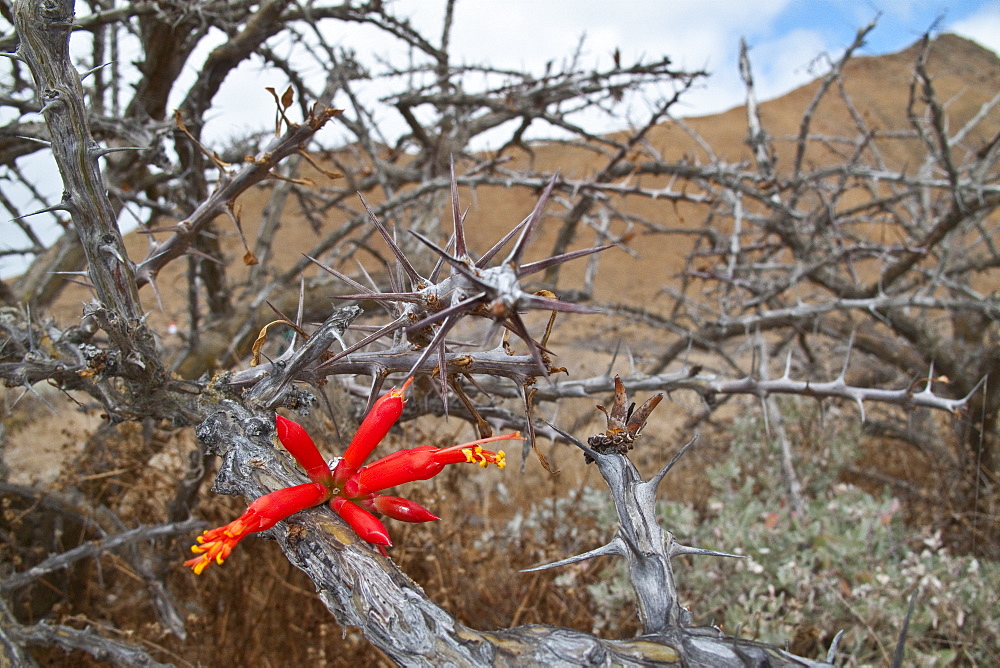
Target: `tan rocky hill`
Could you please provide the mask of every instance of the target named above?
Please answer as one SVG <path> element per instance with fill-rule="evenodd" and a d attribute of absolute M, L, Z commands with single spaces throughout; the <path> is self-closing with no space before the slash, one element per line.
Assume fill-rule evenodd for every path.
<path fill-rule="evenodd" d="M 871 131 L 909 130 L 908 99 L 922 92 L 911 90 L 919 43 L 895 54 L 853 58 L 844 69 L 843 97 L 837 90 L 826 95 L 813 113 L 810 134 L 830 138 L 824 148 L 811 144 L 803 162 L 807 165 L 823 164 L 843 156 L 851 146 L 836 139 L 853 140 L 859 130 L 853 113 Z M 618 301 L 649 306 L 661 299 L 660 289 L 680 270 L 690 242 L 678 236 L 658 233 L 636 226 L 627 245 L 638 255 L 634 258 L 614 249 L 601 256 L 594 297 L 598 302 Z M 944 34 L 933 41 L 926 65 L 954 130 L 966 123 L 1000 90 L 1000 59 L 990 51 L 960 37 Z M 746 108 L 742 105 L 720 114 L 688 119 L 660 124 L 649 133 L 648 144 L 666 160 L 681 160 L 703 165 L 713 162 L 736 163 L 750 160 Z M 481 186 L 473 193 L 461 187 L 462 202 L 472 205 L 467 219 L 471 248 L 482 250 L 523 218 L 533 205 L 538 193 L 527 189 Z M 820 86 L 819 79 L 759 106 L 763 127 L 775 141 L 778 174 L 786 175 L 792 164 L 802 117 Z M 515 165 L 528 165 L 541 172 L 559 170 L 568 179 L 587 178 L 599 170 L 605 159 L 594 152 L 563 143 L 532 144 L 533 156 L 516 149 L 507 152 Z M 614 202 L 621 215 L 638 217 L 666 229 L 696 229 L 707 215 L 703 206 L 631 195 Z M 320 236 L 342 224 L 346 214 L 332 210 L 322 231 L 313 230 L 295 213 L 283 216 L 270 265 L 276 273 L 284 270 L 313 248 Z M 187 296 L 178 280 L 181 262 L 166 270 L 159 286 L 164 311 L 151 315 L 155 320 L 180 321 Z M 918 141 L 910 136 L 878 144 L 887 168 L 919 169 L 922 152 Z M 233 226 L 221 217 L 216 226 L 229 253 L 231 281 L 238 284 L 248 270 L 239 260 L 243 253 Z M 539 257 L 550 250 L 568 202 L 548 206 L 549 217 L 528 255 Z M 269 188 L 246 193 L 239 201 L 247 237 L 253 240 Z M 1000 130 L 1000 112 L 995 108 L 955 151 L 975 151 Z M 558 288 L 562 290 L 579 290 L 586 261 L 578 261 L 564 268 Z M 84 289 L 69 287 L 60 301 L 60 311 L 70 316 L 87 297 Z M 621 179 L 621 183 L 651 188 L 667 186 L 667 177 L 640 176 Z M 147 237 L 133 233 L 126 240 L 133 259 L 145 256 Z M 156 311 L 155 299 L 148 287 L 142 291 L 146 308 Z M 450 226 L 444 200 L 442 204 L 442 237 Z M 673 183 L 674 190 L 697 191 L 697 185 Z M 612 234 L 624 234 L 623 223 L 613 223 Z M 577 243 L 592 243 L 593 235 L 582 234 Z M 309 175 L 322 185 L 324 177 L 315 172 Z"/>

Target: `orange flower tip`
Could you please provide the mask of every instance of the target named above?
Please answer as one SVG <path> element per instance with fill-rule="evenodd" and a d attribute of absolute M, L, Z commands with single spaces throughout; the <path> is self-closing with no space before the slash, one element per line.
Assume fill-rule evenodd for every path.
<path fill-rule="evenodd" d="M 195 575 L 201 575 L 204 570 L 212 561 L 205 556 L 202 556 L 191 560 L 185 561 L 183 565 L 192 569 Z"/>
<path fill-rule="evenodd" d="M 198 544 L 191 546 L 191 551 L 199 556 L 184 562 L 184 566 L 192 568 L 195 574 L 199 574 L 213 562 L 220 566 L 231 553 L 234 547 L 247 533 L 240 534 L 234 533 L 229 530 L 235 522 L 227 526 L 206 531 L 196 539 Z"/>
<path fill-rule="evenodd" d="M 213 562 L 221 565 L 223 562 L 223 558 L 221 554 L 213 556 L 206 553 L 198 557 L 185 561 L 183 565 L 192 569 L 195 575 L 201 575 L 207 567 L 211 565 Z"/>
<path fill-rule="evenodd" d="M 407 390 L 414 381 L 414 377 L 410 376 L 405 380 L 403 384 L 399 389 L 393 388 L 390 392 L 391 395 L 395 397 L 404 397 Z"/>

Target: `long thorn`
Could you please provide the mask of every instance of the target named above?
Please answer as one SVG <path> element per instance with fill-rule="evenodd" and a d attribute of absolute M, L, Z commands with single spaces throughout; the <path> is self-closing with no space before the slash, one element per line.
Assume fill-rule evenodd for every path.
<path fill-rule="evenodd" d="M 454 155 L 452 155 L 450 164 L 451 194 L 455 244 L 454 248 L 456 257 L 464 259 L 467 255 L 467 249 L 463 221 L 463 217 L 460 210 L 458 190 L 455 169 Z"/>
<path fill-rule="evenodd" d="M 530 215 L 513 228 L 489 249 L 475 264 L 477 268 L 483 268 L 514 236 L 526 226 L 530 218 Z"/>
<path fill-rule="evenodd" d="M 402 316 L 394 321 L 377 330 L 373 333 L 335 355 L 318 366 L 317 369 L 321 369 L 330 365 L 353 352 L 375 341 L 385 335 L 402 327 L 407 320 L 406 316 Z"/>
<path fill-rule="evenodd" d="M 517 270 L 518 277 L 521 278 L 544 270 L 554 265 L 603 251 L 613 247 L 613 244 L 587 248 L 569 252 L 521 266 Z"/>
<path fill-rule="evenodd" d="M 518 313 L 512 313 L 507 320 L 512 327 L 514 332 L 525 342 L 528 347 L 533 359 L 544 377 L 551 381 L 547 368 L 541 355 L 541 351 L 528 332 L 525 324 Z"/>
<path fill-rule="evenodd" d="M 396 258 L 401 268 L 415 284 L 422 282 L 422 279 L 408 260 L 402 250 L 389 233 L 387 228 L 379 221 L 361 194 L 359 192 L 359 197 L 371 220 Z"/>
<path fill-rule="evenodd" d="M 406 327 L 406 331 L 413 331 L 436 323 L 456 313 L 468 310 L 468 307 L 484 297 L 486 293 L 478 293 L 471 297 L 452 305 L 420 320 Z"/>
<path fill-rule="evenodd" d="M 308 259 L 322 269 L 361 292 L 375 294 L 375 291 L 370 289 L 337 270 L 308 255 L 303 255 Z"/>
<path fill-rule="evenodd" d="M 510 254 L 505 261 L 505 264 L 513 263 L 515 266 L 519 266 L 524 252 L 536 227 L 541 219 L 543 210 L 550 196 L 559 175 L 557 171 L 552 177 L 543 191 L 536 205 L 528 219 L 527 223 Z"/>

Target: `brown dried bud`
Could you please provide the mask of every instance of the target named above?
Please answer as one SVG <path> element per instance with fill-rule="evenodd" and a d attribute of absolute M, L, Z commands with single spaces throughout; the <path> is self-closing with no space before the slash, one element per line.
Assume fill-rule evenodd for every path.
<path fill-rule="evenodd" d="M 588 445 L 601 454 L 625 454 L 633 447 L 633 443 L 640 434 L 650 414 L 663 398 L 662 392 L 648 399 L 637 411 L 634 402 L 629 403 L 626 389 L 619 375 L 615 375 L 615 394 L 614 401 L 610 410 L 601 405 L 596 406 L 607 417 L 607 428 L 605 432 L 593 435 L 588 438 Z M 587 455 L 587 463 L 593 460 Z"/>

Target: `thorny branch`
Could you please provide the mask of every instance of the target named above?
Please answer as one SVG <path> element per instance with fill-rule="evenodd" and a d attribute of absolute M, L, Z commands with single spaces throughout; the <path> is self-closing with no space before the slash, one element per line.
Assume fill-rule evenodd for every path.
<path fill-rule="evenodd" d="M 78 629 L 70 626 L 53 624 L 44 621 L 31 625 L 22 625 L 15 620 L 5 601 L 0 598 L 0 642 L 4 646 L 6 657 L 16 661 L 17 666 L 32 666 L 37 665 L 27 648 L 34 647 L 58 647 L 67 651 L 78 650 L 85 652 L 98 661 L 109 661 L 121 666 L 145 666 L 156 667 L 173 665 L 158 662 L 143 648 L 132 644 L 107 638 L 99 634 L 92 628 Z"/>
<path fill-rule="evenodd" d="M 0 581 L 0 592 L 6 593 L 25 586 L 42 576 L 53 571 L 64 568 L 81 559 L 98 556 L 104 552 L 134 542 L 150 540 L 165 536 L 172 536 L 190 533 L 206 526 L 204 522 L 193 518 L 182 522 L 155 526 L 140 527 L 94 542 L 90 542 L 58 555 L 53 556 L 25 571 L 19 572 Z"/>
<path fill-rule="evenodd" d="M 480 431 L 523 420 L 533 441 L 540 402 L 615 394 L 601 448 L 580 444 L 601 470 L 615 500 L 620 529 L 608 545 L 560 564 L 606 553 L 628 558 L 645 636 L 616 642 L 544 625 L 487 633 L 463 626 L 429 599 L 392 562 L 373 553 L 326 510 L 308 510 L 272 531 L 291 561 L 308 573 L 338 622 L 359 627 L 386 654 L 402 662 L 554 663 L 580 660 L 645 665 L 654 659 L 737 665 L 804 661 L 771 648 L 691 627 L 677 602 L 671 556 L 709 552 L 683 546 L 658 525 L 652 503 L 670 464 L 646 482 L 625 455 L 653 406 L 628 415 L 623 385 L 608 374 L 562 378 L 563 318 L 583 314 L 614 329 L 641 328 L 642 349 L 625 381 L 632 391 L 695 392 L 709 412 L 722 396 L 747 394 L 765 401 L 784 394 L 853 401 L 864 416 L 868 403 L 945 411 L 963 428 L 965 491 L 995 484 L 996 423 L 1000 404 L 1000 304 L 996 284 L 999 135 L 996 95 L 961 122 L 952 120 L 935 87 L 932 41 L 919 45 L 903 128 L 872 127 L 851 96 L 847 71 L 873 25 L 866 26 L 818 84 L 796 127 L 775 132 L 756 99 L 747 48 L 742 49 L 749 153 L 726 159 L 669 112 L 700 73 L 675 70 L 667 57 L 594 69 L 581 68 L 579 55 L 540 74 L 454 64 L 448 51 L 454 13 L 450 3 L 440 41 L 426 37 L 381 2 L 350 4 L 243 2 L 90 3 L 90 14 L 74 16 L 74 2 L 13 3 L 14 23 L 0 45 L 12 57 L 0 102 L 13 119 L 0 134 L 0 178 L 29 192 L 32 205 L 0 197 L 25 237 L 19 248 L 35 260 L 22 278 L 2 285 L 0 374 L 6 385 L 32 394 L 43 380 L 71 397 L 88 395 L 112 421 L 143 420 L 198 427 L 199 439 L 224 460 L 215 490 L 251 498 L 302 479 L 269 440 L 275 406 L 308 410 L 331 378 L 356 389 L 352 376 L 370 376 L 369 405 L 392 373 L 427 376 L 423 412 L 465 417 Z M 254 133 L 215 149 L 206 130 L 221 82 L 258 52 L 288 76 L 288 93 L 274 95 L 279 128 L 273 140 Z M 85 629 L 17 621 L 3 601 L 3 649 L 12 661 L 30 663 L 29 645 L 81 648 L 99 659 L 155 665 L 149 652 Z M 338 48 L 321 27 L 338 22 L 366 24 L 413 48 L 413 61 L 372 68 L 358 54 Z M 0 591 L 29 586 L 37 575 L 127 541 L 189 526 L 190 520 L 130 530 L 100 502 L 119 525 L 101 538 L 6 577 Z M 521 224 L 505 219 L 509 234 L 479 248 L 468 223 L 486 212 L 463 208 L 460 195 L 490 196 L 538 198 Z M 582 110 L 617 111 L 620 102 L 653 81 L 673 88 L 633 130 L 604 137 L 583 126 Z M 534 167 L 546 146 L 524 140 L 530 126 L 568 129 L 587 169 L 555 175 Z M 244 262 L 261 264 L 241 274 L 219 232 L 251 225 L 238 200 L 262 192 L 269 208 L 252 247 L 243 239 Z M 384 137 L 361 90 L 372 78 L 407 82 L 386 100 L 408 126 L 400 137 Z M 45 312 L 71 277 L 86 278 L 96 300 L 77 322 L 58 322 Z M 175 340 L 151 324 L 163 315 L 143 310 L 140 287 L 161 300 L 173 280 L 186 298 Z M 60 199 L 48 202 L 19 159 L 51 150 L 65 185 Z M 276 259 L 296 216 L 314 233 L 308 257 L 280 266 Z M 150 243 L 144 259 L 133 264 L 118 228 L 124 211 L 138 219 Z M 528 246 L 549 215 L 561 219 L 551 255 L 530 260 Z M 612 296 L 587 305 L 598 262 L 624 277 Z M 141 45 L 134 81 L 106 55 L 128 37 Z M 93 40 L 89 77 L 77 74 L 68 56 L 70 34 Z M 691 135 L 682 158 L 666 159 L 657 134 L 665 125 Z M 199 452 L 188 480 L 178 483 L 176 513 L 186 509 L 206 471 Z M 474 154 L 470 142 L 512 121 L 513 130 L 495 153 Z M 665 285 L 654 295 L 631 289 L 650 254 Z M 833 136 L 818 128 L 820 114 L 849 117 L 856 135 Z M 562 265 L 589 262 L 587 290 L 567 284 Z M 663 237 L 680 250 L 680 265 L 663 268 L 653 249 Z M 275 312 L 297 332 L 291 340 L 260 334 Z M 65 232 L 47 247 L 36 222 L 48 217 Z M 199 50 L 214 26 L 230 37 L 225 45 Z M 529 312 L 564 312 L 542 331 Z M 168 119 L 167 99 L 176 93 L 184 100 L 179 117 Z M 915 172 L 898 146 L 920 144 Z M 245 366 L 255 336 L 266 363 Z M 178 76 L 186 67 L 200 73 L 185 91 Z M 156 453 L 137 444 L 131 457 L 148 462 Z M 305 161 L 325 177 L 318 185 L 304 176 Z M 349 100 L 345 113 L 328 107 L 339 94 Z M 180 616 L 165 626 L 183 638 Z M 780 376 L 765 362 L 784 358 Z M 473 333 L 480 346 L 453 340 Z M 289 120 L 297 98 L 301 122 Z"/>
<path fill-rule="evenodd" d="M 673 599 L 673 616 L 666 616 L 662 606 L 642 609 L 646 615 L 661 615 L 647 625 L 647 633 L 634 640 L 606 640 L 581 632 L 545 626 L 525 626 L 487 633 L 463 625 L 434 603 L 388 559 L 357 538 L 327 507 L 300 512 L 271 531 L 292 563 L 306 572 L 316 585 L 321 599 L 342 625 L 358 626 L 374 645 L 401 664 L 430 666 L 449 661 L 475 665 L 516 665 L 576 662 L 586 655 L 590 660 L 632 666 L 667 661 L 683 661 L 697 665 L 824 665 L 761 644 L 724 636 L 715 628 L 687 628 Z M 224 459 L 214 490 L 254 498 L 278 488 L 302 483 L 302 477 L 289 460 L 271 446 L 272 425 L 235 402 L 224 402 L 198 429 L 199 439 Z M 641 484 L 637 493 L 646 511 L 646 520 L 655 526 L 655 513 L 649 513 L 657 482 Z M 648 594 L 661 601 L 667 592 L 656 589 L 648 573 L 636 573 L 636 581 L 644 584 Z M 716 554 L 671 543 L 671 554 Z M 634 491 L 638 474 L 630 464 L 625 464 L 632 476 L 618 480 Z M 654 543 L 642 542 L 633 546 L 644 553 Z M 593 453 L 600 463 L 611 456 Z M 648 563 L 664 561 L 647 556 Z"/>

